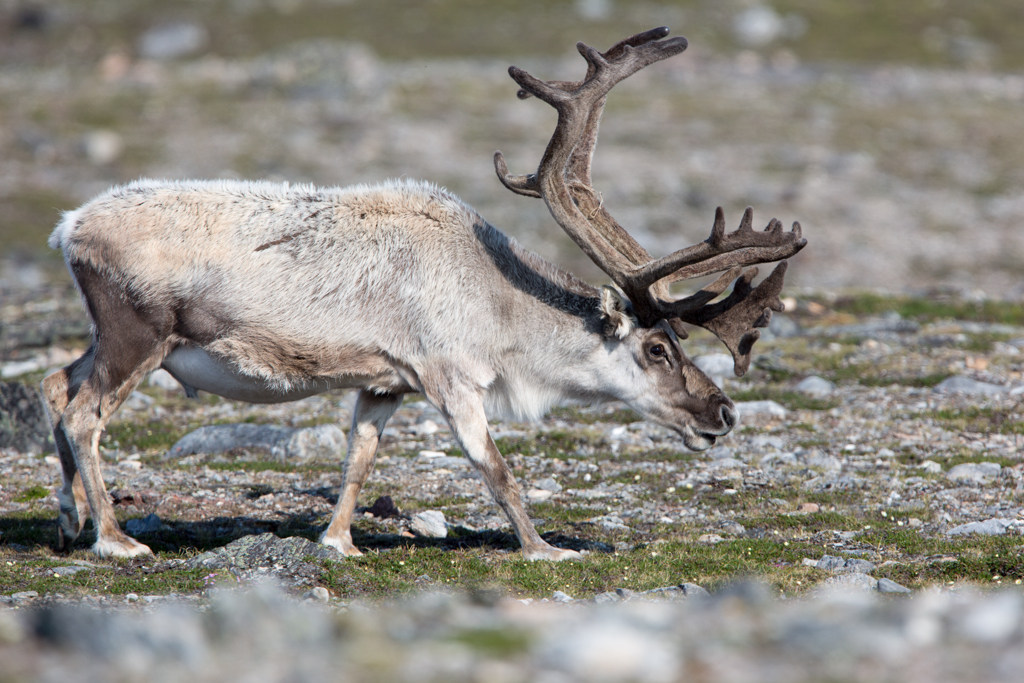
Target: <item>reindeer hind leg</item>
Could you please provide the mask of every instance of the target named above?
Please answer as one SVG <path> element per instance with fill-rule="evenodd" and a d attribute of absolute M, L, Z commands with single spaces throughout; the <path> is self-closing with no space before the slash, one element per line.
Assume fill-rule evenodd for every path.
<path fill-rule="evenodd" d="M 148 372 L 159 366 L 168 352 L 169 338 L 174 325 L 173 312 L 147 302 L 118 282 L 86 264 L 74 263 L 72 269 L 95 325 L 95 333 L 91 366 L 80 383 L 64 409 L 59 424 L 74 463 L 98 535 L 92 550 L 98 555 L 128 558 L 152 552 L 149 548 L 124 534 L 119 526 L 103 481 L 98 446 L 105 424 Z M 52 382 L 53 393 L 58 394 L 62 380 L 58 378 Z M 58 400 L 53 409 L 61 408 Z"/>
<path fill-rule="evenodd" d="M 63 430 L 62 419 L 69 402 L 75 397 L 81 384 L 91 371 L 95 351 L 94 347 L 90 347 L 83 356 L 64 368 L 44 378 L 41 384 L 43 401 L 53 432 L 55 447 L 61 466 L 63 478 L 62 486 L 57 493 L 59 504 L 58 531 L 58 550 L 68 551 L 81 532 L 89 515 L 89 505 L 72 449 Z"/>

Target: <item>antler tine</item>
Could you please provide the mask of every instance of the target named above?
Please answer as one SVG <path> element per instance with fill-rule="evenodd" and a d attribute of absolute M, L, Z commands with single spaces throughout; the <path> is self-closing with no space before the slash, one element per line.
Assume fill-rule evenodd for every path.
<path fill-rule="evenodd" d="M 738 266 L 744 266 L 776 261 L 791 257 L 806 245 L 799 223 L 794 223 L 792 231 L 786 232 L 774 217 L 763 232 L 752 230 L 752 209 L 748 207 L 737 230 L 726 235 L 724 231 L 724 218 L 719 207 L 716 211 L 715 223 L 710 237 L 705 241 L 680 250 L 654 261 L 650 261 L 635 272 L 632 287 L 643 289 L 664 278 L 675 281 L 700 277 Z"/>
<path fill-rule="evenodd" d="M 686 299 L 671 303 L 667 308 L 676 310 L 667 311 L 685 322 L 703 327 L 718 336 L 734 356 L 734 371 L 737 376 L 743 376 L 749 367 L 753 343 L 761 337 L 758 328 L 767 327 L 770 323 L 772 311 L 781 311 L 785 309 L 779 298 L 789 261 L 782 260 L 775 268 L 772 273 L 755 288 L 751 288 L 750 283 L 759 271 L 755 266 L 742 273 L 729 296 L 721 301 L 694 309 Z M 725 275 L 714 284 L 725 280 Z"/>
<path fill-rule="evenodd" d="M 536 96 L 558 110 L 558 123 L 535 175 L 510 175 L 502 155 L 495 154 L 495 169 L 502 183 L 516 193 L 544 198 L 556 221 L 594 262 L 628 293 L 628 275 L 639 265 L 650 260 L 650 256 L 607 213 L 590 185 L 590 161 L 605 96 L 615 84 L 649 64 L 682 52 L 688 46 L 684 37 L 663 41 L 659 40 L 669 33 L 665 27 L 638 34 L 616 44 L 605 55 L 581 43 L 576 46 L 588 63 L 587 77 L 581 82 L 545 82 L 516 67 L 509 67 L 509 74 L 521 87 L 520 97 Z M 581 209 L 585 202 L 592 205 L 585 216 Z M 583 202 L 584 197 L 593 201 Z"/>

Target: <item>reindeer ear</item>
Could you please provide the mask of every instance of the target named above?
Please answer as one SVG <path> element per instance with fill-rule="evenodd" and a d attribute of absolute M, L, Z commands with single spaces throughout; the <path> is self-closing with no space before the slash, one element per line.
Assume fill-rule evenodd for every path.
<path fill-rule="evenodd" d="M 607 285 L 602 287 L 600 305 L 603 323 L 603 334 L 606 339 L 617 338 L 621 341 L 630 333 L 636 324 L 636 320 L 632 313 L 630 303 L 617 289 Z"/>

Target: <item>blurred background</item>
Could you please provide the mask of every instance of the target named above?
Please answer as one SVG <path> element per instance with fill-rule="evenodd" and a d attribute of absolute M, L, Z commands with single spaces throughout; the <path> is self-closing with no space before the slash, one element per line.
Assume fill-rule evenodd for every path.
<path fill-rule="evenodd" d="M 579 39 L 601 49 L 637 31 L 665 24 L 691 41 L 686 53 L 645 70 L 617 87 L 610 98 L 596 155 L 595 184 L 613 213 L 651 251 L 658 255 L 708 237 L 716 205 L 725 207 L 731 228 L 750 204 L 761 227 L 772 217 L 801 222 L 811 245 L 796 258 L 787 281 L 792 289 L 948 292 L 975 298 L 1024 299 L 1024 4 L 1018 0 L 660 0 L 182 0 L 0 0 L 0 294 L 68 285 L 60 259 L 44 244 L 61 211 L 71 209 L 109 186 L 139 177 L 272 179 L 336 186 L 400 176 L 422 178 L 445 185 L 522 243 L 596 283 L 607 280 L 555 226 L 541 202 L 511 194 L 497 182 L 491 160 L 495 148 L 503 150 L 515 174 L 534 170 L 554 126 L 554 111 L 536 100 L 519 101 L 505 68 L 513 63 L 542 78 L 578 79 L 586 66 L 573 47 Z"/>

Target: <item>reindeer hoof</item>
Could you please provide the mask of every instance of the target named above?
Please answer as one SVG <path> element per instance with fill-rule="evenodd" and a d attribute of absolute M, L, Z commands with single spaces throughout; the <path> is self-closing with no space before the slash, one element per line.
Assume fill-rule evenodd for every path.
<path fill-rule="evenodd" d="M 127 536 L 123 536 L 115 539 L 98 539 L 92 548 L 93 553 L 102 558 L 110 557 L 128 559 L 143 555 L 153 555 L 152 550 L 147 546 Z"/>
<path fill-rule="evenodd" d="M 576 551 L 558 548 L 545 544 L 546 545 L 523 550 L 524 559 L 531 561 L 549 561 L 556 562 L 568 560 L 583 560 L 582 554 Z"/>
<path fill-rule="evenodd" d="M 340 552 L 343 556 L 350 557 L 356 557 L 363 556 L 362 552 L 356 548 L 350 539 L 341 539 L 331 538 L 324 535 L 319 539 L 319 543 L 333 548 Z"/>
<path fill-rule="evenodd" d="M 77 537 L 77 535 L 73 536 L 66 532 L 64 524 L 59 520 L 57 524 L 57 533 L 58 537 L 57 548 L 58 552 L 63 553 L 69 553 L 73 544 Z"/>

